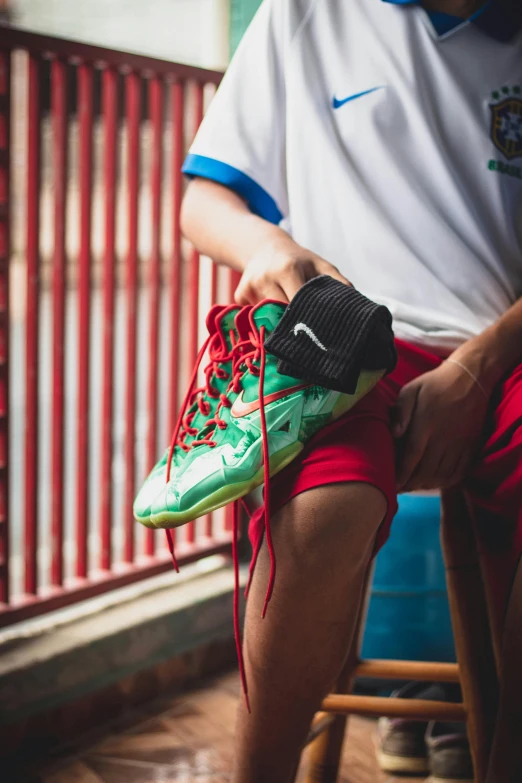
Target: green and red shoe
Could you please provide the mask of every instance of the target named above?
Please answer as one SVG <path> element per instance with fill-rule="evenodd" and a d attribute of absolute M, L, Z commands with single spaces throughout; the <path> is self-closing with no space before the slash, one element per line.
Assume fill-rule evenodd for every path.
<path fill-rule="evenodd" d="M 234 320 L 241 308 L 235 305 L 229 306 L 215 305 L 210 310 L 206 320 L 209 335 L 200 352 L 198 359 L 202 358 L 207 348 L 209 353 L 209 362 L 204 371 L 205 385 L 192 391 L 192 383 L 181 409 L 183 413 L 178 423 L 178 431 L 170 462 L 169 480 L 173 480 L 190 451 L 192 441 L 208 419 L 214 415 L 219 404 L 221 394 L 227 391 L 232 375 L 232 361 L 233 351 L 238 342 L 238 335 Z M 135 520 L 149 527 L 152 503 L 166 486 L 170 449 L 167 449 L 144 482 L 135 499 L 133 509 Z M 200 364 L 198 360 L 194 373 L 193 382 Z"/>
<path fill-rule="evenodd" d="M 154 499 L 150 519 L 151 527 L 172 528 L 186 523 L 244 496 L 264 482 L 267 497 L 267 479 L 280 471 L 296 458 L 308 440 L 327 424 L 345 413 L 374 386 L 383 375 L 382 371 L 362 372 L 355 393 L 350 395 L 334 391 L 277 373 L 277 358 L 265 352 L 264 341 L 278 324 L 285 309 L 284 303 L 265 301 L 240 313 L 236 320 L 242 347 L 248 339 L 249 349 L 236 352 L 233 362 L 233 376 L 228 390 L 212 415 L 192 442 L 190 452 L 173 478 Z"/>

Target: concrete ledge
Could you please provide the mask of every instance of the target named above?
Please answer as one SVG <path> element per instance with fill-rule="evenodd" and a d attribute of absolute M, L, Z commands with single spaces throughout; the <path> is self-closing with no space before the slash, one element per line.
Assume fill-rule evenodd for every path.
<path fill-rule="evenodd" d="M 214 645 L 227 650 L 225 658 L 230 657 L 233 633 L 232 616 L 233 574 L 231 568 L 225 567 L 187 582 L 144 595 L 120 606 L 114 606 L 35 637 L 11 641 L 0 647 L 0 725 L 25 723 L 35 715 L 43 716 L 65 704 L 78 700 L 94 692 L 104 690 L 139 673 L 185 657 L 185 675 L 187 654 Z"/>

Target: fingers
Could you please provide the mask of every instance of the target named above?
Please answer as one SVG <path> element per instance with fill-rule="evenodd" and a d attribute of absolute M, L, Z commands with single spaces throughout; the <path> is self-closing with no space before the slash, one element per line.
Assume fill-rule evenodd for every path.
<path fill-rule="evenodd" d="M 412 441 L 408 444 L 406 444 L 401 458 L 398 463 L 397 470 L 396 484 L 399 491 L 405 490 L 410 484 L 414 473 L 423 458 L 425 444 L 420 440 L 415 441 L 417 442 Z"/>
<path fill-rule="evenodd" d="M 349 286 L 349 281 L 332 265 L 325 261 L 313 256 L 303 261 L 290 256 L 281 263 L 260 263 L 247 268 L 241 280 L 235 293 L 235 301 L 241 305 L 249 304 L 254 305 L 264 299 L 273 299 L 284 302 L 290 302 L 300 289 L 307 281 L 321 274 L 326 274 Z"/>
<path fill-rule="evenodd" d="M 439 448 L 430 449 L 429 444 L 411 476 L 402 489 L 407 492 L 420 489 L 445 489 L 459 484 L 465 477 L 468 472 L 473 453 L 468 443 L 457 442 L 452 449 L 441 455 Z"/>
<path fill-rule="evenodd" d="M 254 285 L 249 281 L 242 278 L 235 292 L 234 297 L 237 304 L 242 305 L 254 305 L 264 299 L 271 299 L 287 303 L 289 300 L 283 288 L 275 283 L 268 281 L 259 286 Z"/>
<path fill-rule="evenodd" d="M 342 275 L 336 267 L 331 264 L 327 262 L 322 261 L 317 264 L 317 270 L 318 274 L 325 274 L 345 284 L 350 286 L 352 285 L 348 279 Z"/>
<path fill-rule="evenodd" d="M 392 434 L 394 438 L 402 438 L 410 424 L 416 405 L 420 387 L 416 382 L 405 385 L 399 394 L 395 405 L 392 411 Z"/>
<path fill-rule="evenodd" d="M 264 299 L 271 299 L 287 303 L 291 300 L 306 281 L 303 269 L 289 261 L 277 270 L 266 272 L 262 274 L 253 274 L 248 271 L 244 273 L 235 294 L 235 301 L 241 305 L 249 304 L 254 305 Z"/>
<path fill-rule="evenodd" d="M 406 431 L 403 440 L 400 444 L 399 451 L 399 457 L 397 467 L 397 486 L 400 491 L 410 482 L 412 476 L 420 463 L 425 453 L 428 441 L 428 437 L 426 433 L 426 428 L 421 426 L 417 421 L 414 415 L 417 394 L 412 408 L 408 398 L 407 407 L 401 409 L 400 414 L 405 411 L 408 422 Z"/>
<path fill-rule="evenodd" d="M 234 300 L 238 305 L 242 306 L 246 305 L 250 303 L 247 294 L 245 287 L 240 283 L 236 289 L 234 293 Z"/>
<path fill-rule="evenodd" d="M 430 448 L 429 443 L 412 474 L 402 489 L 405 491 L 412 491 L 420 489 L 435 489 L 441 487 L 441 473 L 440 469 L 441 463 L 441 458 L 439 450 Z"/>
<path fill-rule="evenodd" d="M 465 477 L 469 469 L 473 454 L 473 449 L 466 444 L 463 448 L 461 445 L 457 454 L 448 455 L 441 465 L 440 472 L 440 484 L 441 488 L 445 488 L 453 486 L 461 482 Z"/>
<path fill-rule="evenodd" d="M 270 299 L 285 303 L 289 303 L 289 298 L 283 287 L 275 283 L 271 283 L 271 284 L 263 288 L 263 294 L 260 298 L 259 296 L 256 301 L 260 301 L 262 299 Z"/>
<path fill-rule="evenodd" d="M 281 278 L 280 284 L 284 291 L 287 297 L 286 301 L 290 302 L 304 284 L 306 281 L 301 269 L 294 267 L 284 273 Z"/>

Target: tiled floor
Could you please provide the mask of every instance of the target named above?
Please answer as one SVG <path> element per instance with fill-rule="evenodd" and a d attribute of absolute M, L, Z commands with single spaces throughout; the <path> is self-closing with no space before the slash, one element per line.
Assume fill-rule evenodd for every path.
<path fill-rule="evenodd" d="M 105 734 L 96 744 L 78 751 L 77 755 L 59 759 L 54 766 L 28 779 L 32 783 L 193 783 L 226 783 L 229 779 L 232 742 L 237 701 L 239 693 L 237 675 L 222 676 L 204 689 L 188 693 L 153 705 Z M 340 783 L 399 783 L 402 779 L 389 777 L 378 770 L 375 760 L 373 746 L 375 722 L 354 717 L 350 722 L 349 737 L 345 747 Z"/>

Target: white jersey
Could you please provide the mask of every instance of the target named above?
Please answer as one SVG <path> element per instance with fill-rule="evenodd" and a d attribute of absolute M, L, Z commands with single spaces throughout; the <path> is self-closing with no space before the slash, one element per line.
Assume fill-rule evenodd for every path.
<path fill-rule="evenodd" d="M 491 0 L 483 11 L 467 22 L 442 14 L 429 14 L 412 0 L 265 0 L 239 48 L 210 107 L 184 166 L 185 174 L 213 179 L 237 191 L 257 214 L 286 228 L 298 243 L 329 260 L 369 298 L 390 307 L 397 337 L 443 351 L 483 331 L 522 295 L 522 23 L 519 0 Z"/>

